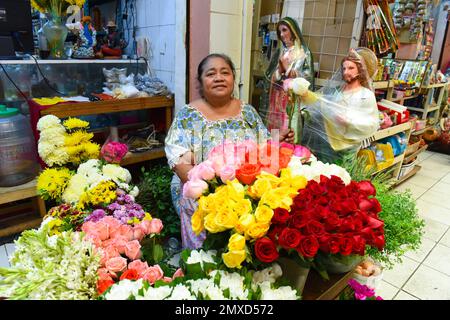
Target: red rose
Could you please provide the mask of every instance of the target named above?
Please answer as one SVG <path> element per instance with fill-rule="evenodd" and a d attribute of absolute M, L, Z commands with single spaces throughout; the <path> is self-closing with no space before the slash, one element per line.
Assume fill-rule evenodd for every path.
<path fill-rule="evenodd" d="M 338 236 L 331 236 L 329 240 L 329 252 L 332 254 L 336 254 L 339 252 L 340 248 L 340 242 L 341 244 L 340 237 Z"/>
<path fill-rule="evenodd" d="M 274 227 L 273 225 L 267 233 L 267 237 L 273 241 L 275 243 L 277 243 L 278 239 L 278 237 L 280 233 L 283 229 L 284 227 L 279 225 L 275 225 Z"/>
<path fill-rule="evenodd" d="M 251 185 L 255 180 L 257 175 L 260 173 L 261 167 L 259 164 L 243 164 L 236 172 L 236 177 L 240 182 L 244 184 Z"/>
<path fill-rule="evenodd" d="M 315 209 L 313 214 L 314 218 L 321 221 L 327 219 L 330 214 L 332 214 L 330 210 L 326 207 L 321 206 L 317 206 Z"/>
<path fill-rule="evenodd" d="M 382 251 L 385 244 L 385 239 L 384 234 L 382 234 L 375 237 L 375 246 L 376 246 L 378 250 Z"/>
<path fill-rule="evenodd" d="M 278 259 L 279 255 L 279 254 L 276 247 L 274 243 L 271 239 L 265 237 L 258 239 L 255 243 L 255 254 L 257 258 L 261 261 L 266 263 L 270 263 Z"/>
<path fill-rule="evenodd" d="M 97 291 L 99 295 L 103 294 L 105 291 L 115 283 L 113 280 L 98 280 L 97 283 Z"/>
<path fill-rule="evenodd" d="M 347 217 L 341 220 L 340 233 L 350 232 L 355 230 L 355 224 L 352 217 Z"/>
<path fill-rule="evenodd" d="M 357 183 L 357 186 L 359 191 L 367 196 L 375 196 L 376 194 L 376 190 L 372 183 L 369 181 L 361 181 Z"/>
<path fill-rule="evenodd" d="M 349 214 L 353 212 L 358 209 L 358 208 L 354 200 L 350 198 L 346 198 L 348 199 L 342 201 L 341 206 L 342 209 L 341 209 L 340 213 L 344 215 Z"/>
<path fill-rule="evenodd" d="M 366 243 L 363 237 L 356 235 L 357 236 L 353 236 L 353 253 L 363 256 L 365 253 L 365 247 Z"/>
<path fill-rule="evenodd" d="M 286 224 L 288 221 L 290 217 L 289 211 L 283 208 L 278 208 L 274 210 L 274 214 L 271 221 L 272 224 Z"/>
<path fill-rule="evenodd" d="M 333 212 L 339 215 L 340 214 L 342 210 L 342 206 L 340 201 L 330 201 L 329 205 L 329 209 Z"/>
<path fill-rule="evenodd" d="M 317 238 L 319 243 L 319 248 L 322 252 L 327 253 L 329 253 L 329 248 L 330 240 L 331 236 L 329 234 L 325 234 Z"/>
<path fill-rule="evenodd" d="M 137 270 L 135 269 L 128 269 L 120 276 L 120 280 L 128 279 L 131 280 L 138 280 L 139 278 L 139 274 Z"/>
<path fill-rule="evenodd" d="M 355 215 L 354 217 L 353 215 L 353 220 L 355 228 L 354 229 L 355 231 L 359 231 L 363 229 L 363 219 L 359 216 L 361 215 Z"/>
<path fill-rule="evenodd" d="M 310 182 L 309 180 L 307 187 L 310 192 L 313 196 L 321 196 L 325 193 L 325 189 L 324 186 L 320 185 L 320 184 L 313 180 L 311 180 Z"/>
<path fill-rule="evenodd" d="M 368 227 L 367 227 L 363 229 L 362 229 L 360 233 L 361 235 L 365 240 L 368 245 L 374 245 L 375 243 L 375 235 L 372 229 Z"/>
<path fill-rule="evenodd" d="M 371 212 L 377 214 L 382 211 L 382 209 L 381 205 L 377 199 L 376 198 L 372 198 L 368 200 L 372 203 L 372 205 Z"/>
<path fill-rule="evenodd" d="M 313 220 L 311 220 L 306 226 L 304 229 L 306 229 L 305 232 L 307 235 L 313 235 L 317 237 L 323 236 L 322 235 L 325 233 L 325 229 L 323 224 L 317 221 Z"/>
<path fill-rule="evenodd" d="M 333 175 L 332 175 L 330 179 L 331 181 L 332 182 L 337 185 L 341 187 L 344 187 L 345 185 L 343 181 L 340 177 Z"/>
<path fill-rule="evenodd" d="M 301 255 L 306 258 L 312 258 L 316 255 L 318 250 L 319 250 L 319 243 L 316 237 L 312 236 L 302 236 L 300 240 L 299 246 L 297 248 L 297 252 Z"/>
<path fill-rule="evenodd" d="M 292 249 L 296 248 L 299 244 L 300 240 L 302 236 L 300 232 L 298 230 L 290 228 L 284 228 L 279 235 L 278 242 L 279 245 L 286 249 Z"/>
<path fill-rule="evenodd" d="M 377 229 L 384 226 L 384 222 L 382 220 L 376 219 L 372 217 L 368 216 L 366 223 L 367 223 L 366 227 L 368 227 L 372 229 Z"/>
<path fill-rule="evenodd" d="M 353 238 L 351 237 L 345 236 L 347 237 L 343 237 L 340 239 L 339 250 L 339 251 L 342 255 L 347 256 L 351 254 L 353 250 Z"/>
<path fill-rule="evenodd" d="M 293 214 L 290 219 L 290 226 L 295 227 L 293 228 L 299 229 L 303 228 L 311 219 L 310 217 L 310 213 L 307 211 L 299 213 L 297 213 Z"/>
<path fill-rule="evenodd" d="M 326 219 L 325 220 L 325 230 L 329 232 L 337 230 L 340 226 L 341 222 L 341 220 L 338 215 L 334 213 L 330 213 Z"/>
<path fill-rule="evenodd" d="M 373 204 L 369 199 L 363 198 L 359 201 L 359 202 L 358 206 L 361 211 L 363 211 L 367 212 L 371 210 L 373 206 Z"/>

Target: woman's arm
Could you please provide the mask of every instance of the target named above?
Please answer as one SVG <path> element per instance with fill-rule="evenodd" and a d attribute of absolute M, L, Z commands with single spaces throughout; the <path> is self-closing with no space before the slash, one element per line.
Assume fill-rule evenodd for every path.
<path fill-rule="evenodd" d="M 181 156 L 179 162 L 173 167 L 173 171 L 177 174 L 181 181 L 183 183 L 187 182 L 188 178 L 188 173 L 194 166 L 194 157 L 192 152 L 188 152 Z"/>

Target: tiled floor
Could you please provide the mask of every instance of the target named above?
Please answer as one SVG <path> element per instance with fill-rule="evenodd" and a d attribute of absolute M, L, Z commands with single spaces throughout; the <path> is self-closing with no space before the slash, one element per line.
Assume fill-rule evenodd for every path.
<path fill-rule="evenodd" d="M 420 216 L 424 218 L 426 224 L 425 232 L 420 249 L 414 252 L 408 252 L 403 258 L 403 263 L 396 265 L 393 269 L 384 272 L 382 283 L 377 290 L 377 294 L 387 300 L 391 299 L 398 300 L 418 300 L 437 299 L 450 300 L 450 200 L 450 156 L 426 151 L 419 155 L 419 161 L 422 168 L 416 175 L 397 187 L 400 190 L 410 189 L 417 202 Z M 14 244 L 10 243 L 0 247 L 0 267 L 9 266 L 8 257 L 14 250 Z"/>

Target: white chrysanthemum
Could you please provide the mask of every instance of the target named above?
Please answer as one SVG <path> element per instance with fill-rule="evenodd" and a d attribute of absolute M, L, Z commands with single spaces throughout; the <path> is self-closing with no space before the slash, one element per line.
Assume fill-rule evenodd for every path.
<path fill-rule="evenodd" d="M 66 132 L 63 126 L 61 124 L 60 126 L 48 128 L 40 132 L 40 138 L 39 142 L 43 141 L 54 144 L 54 145 L 58 146 L 62 146 L 65 142 Z"/>
<path fill-rule="evenodd" d="M 175 286 L 170 297 L 167 298 L 167 300 L 196 300 L 196 297 L 192 295 L 188 288 L 185 286 L 181 284 L 177 284 L 179 285 Z"/>
<path fill-rule="evenodd" d="M 51 143 L 45 141 L 43 142 L 42 143 L 40 139 L 38 145 L 38 150 L 39 156 L 43 159 L 45 159 L 52 154 L 55 150 L 55 145 Z"/>
<path fill-rule="evenodd" d="M 134 186 L 132 190 L 129 193 L 129 195 L 133 197 L 134 198 L 136 198 L 139 194 L 139 188 L 136 186 Z"/>
<path fill-rule="evenodd" d="M 87 176 L 93 172 L 100 172 L 100 161 L 97 159 L 91 159 L 79 165 L 78 170 L 77 168 L 77 173 Z"/>
<path fill-rule="evenodd" d="M 166 299 L 170 295 L 172 291 L 172 287 L 168 286 L 162 286 L 157 288 L 149 287 L 147 291 L 145 292 L 143 296 L 138 296 L 137 295 L 136 300 L 162 300 Z"/>
<path fill-rule="evenodd" d="M 187 264 L 191 264 L 200 263 L 203 268 L 203 263 L 215 263 L 214 258 L 216 256 L 217 252 L 216 250 L 210 250 L 206 252 L 203 250 L 192 250 L 189 257 L 186 262 Z"/>
<path fill-rule="evenodd" d="M 262 283 L 264 282 L 275 283 L 278 278 L 282 276 L 282 270 L 278 263 L 274 263 L 271 267 L 258 271 L 253 274 L 253 276 L 252 280 L 254 284 Z"/>
<path fill-rule="evenodd" d="M 102 171 L 103 175 L 104 175 L 112 180 L 117 183 L 130 183 L 132 178 L 130 172 L 126 169 L 114 164 L 108 164 L 104 166 L 103 165 Z"/>
<path fill-rule="evenodd" d="M 237 273 L 230 273 L 223 271 L 214 270 L 210 274 L 211 277 L 214 278 L 218 272 L 220 275 L 220 279 L 219 288 L 223 291 L 228 289 L 230 293 L 230 299 L 236 300 L 236 299 L 240 300 L 244 300 L 248 299 L 248 290 L 244 286 L 244 280 L 245 280 L 242 276 Z"/>
<path fill-rule="evenodd" d="M 53 115 L 47 115 L 45 116 L 40 118 L 37 124 L 37 128 L 39 131 L 43 131 L 44 130 L 52 127 L 56 127 L 60 125 L 61 121 L 59 118 Z"/>
<path fill-rule="evenodd" d="M 81 195 L 82 194 L 87 190 L 89 186 L 86 178 L 82 175 L 77 173 L 73 176 L 72 177 L 62 197 L 65 203 L 76 203 L 78 202 Z"/>
<path fill-rule="evenodd" d="M 136 281 L 132 281 L 127 279 L 124 279 L 117 283 L 112 286 L 110 290 L 104 297 L 108 300 L 126 300 L 131 297 L 138 295 L 138 291 L 142 288 L 142 278 Z"/>
<path fill-rule="evenodd" d="M 61 166 L 65 164 L 69 161 L 70 158 L 68 154 L 65 149 L 65 148 L 60 147 L 62 148 L 55 149 L 53 153 L 50 154 L 50 155 L 43 159 L 46 164 L 51 167 L 52 166 L 56 164 Z"/>

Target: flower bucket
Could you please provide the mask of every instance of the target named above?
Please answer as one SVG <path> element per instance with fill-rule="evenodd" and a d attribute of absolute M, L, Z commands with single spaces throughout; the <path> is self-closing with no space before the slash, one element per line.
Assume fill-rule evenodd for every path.
<path fill-rule="evenodd" d="M 326 255 L 322 255 L 320 258 L 320 262 L 325 268 L 327 272 L 333 274 L 337 274 L 346 273 L 354 269 L 361 261 L 364 257 L 357 255 L 344 256 Z"/>
<path fill-rule="evenodd" d="M 283 277 L 287 279 L 292 287 L 298 290 L 299 294 L 301 295 L 303 291 L 309 272 L 310 268 L 305 268 L 301 266 L 293 260 L 288 258 L 280 257 L 277 261 L 281 268 L 283 273 Z"/>

